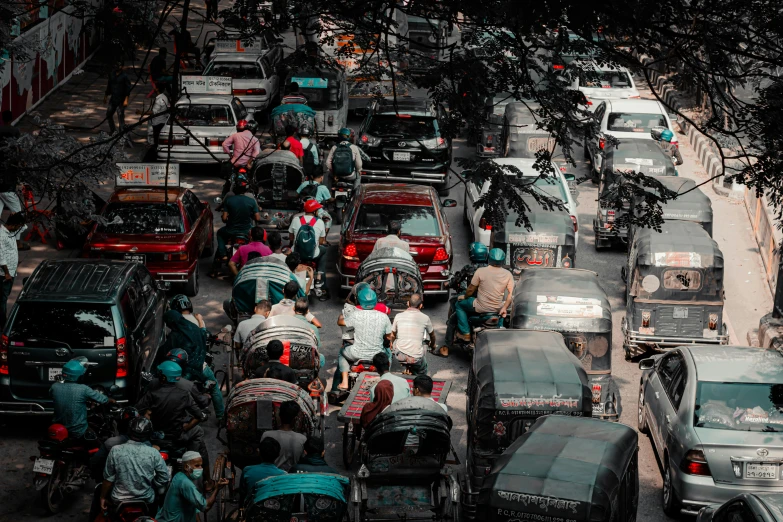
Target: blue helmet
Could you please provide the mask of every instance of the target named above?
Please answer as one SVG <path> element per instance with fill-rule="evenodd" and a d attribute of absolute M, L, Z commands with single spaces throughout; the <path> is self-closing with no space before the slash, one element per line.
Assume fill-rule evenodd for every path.
<path fill-rule="evenodd" d="M 167 360 L 161 363 L 158 367 L 159 371 L 165 379 L 169 382 L 175 382 L 181 377 L 182 373 L 182 369 L 179 364 Z"/>
<path fill-rule="evenodd" d="M 81 361 L 80 358 L 74 358 L 65 363 L 63 367 L 62 374 L 65 381 L 70 382 L 77 382 L 80 377 L 86 373 L 86 370 Z"/>
<path fill-rule="evenodd" d="M 177 363 L 182 369 L 186 368 L 189 362 L 189 356 L 187 352 L 183 349 L 179 348 L 172 348 L 166 355 L 166 359 L 173 362 Z"/>
<path fill-rule="evenodd" d="M 502 249 L 498 248 L 494 248 L 489 251 L 489 264 L 495 266 L 500 266 L 504 264 L 505 258 L 505 254 Z"/>
<path fill-rule="evenodd" d="M 343 137 L 347 139 L 350 138 L 351 134 L 351 129 L 347 128 L 341 128 L 338 132 L 338 136 Z"/>
<path fill-rule="evenodd" d="M 663 141 L 669 142 L 673 139 L 674 135 L 672 131 L 668 129 L 666 129 L 662 131 L 660 136 Z"/>
<path fill-rule="evenodd" d="M 488 259 L 489 251 L 488 247 L 480 242 L 472 242 L 469 247 L 469 257 L 472 262 L 477 263 L 486 263 Z"/>
<path fill-rule="evenodd" d="M 377 294 L 368 283 L 359 283 L 356 288 L 356 294 L 358 303 L 361 308 L 365 310 L 373 310 L 377 303 Z"/>
<path fill-rule="evenodd" d="M 191 312 L 193 311 L 193 307 L 192 303 L 188 297 L 183 294 L 178 294 L 173 297 L 170 301 L 170 309 L 182 312 L 186 310 Z"/>

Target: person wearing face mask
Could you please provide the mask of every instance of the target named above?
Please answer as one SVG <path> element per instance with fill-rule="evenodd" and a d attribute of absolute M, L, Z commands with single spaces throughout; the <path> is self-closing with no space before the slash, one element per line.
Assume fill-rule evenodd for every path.
<path fill-rule="evenodd" d="M 162 506 L 155 517 L 158 522 L 195 522 L 197 518 L 197 512 L 207 512 L 215 502 L 219 490 L 228 484 L 228 480 L 224 478 L 219 479 L 208 498 L 204 498 L 195 483 L 203 476 L 203 462 L 199 452 L 189 451 L 182 455 L 182 470 L 173 477 Z"/>

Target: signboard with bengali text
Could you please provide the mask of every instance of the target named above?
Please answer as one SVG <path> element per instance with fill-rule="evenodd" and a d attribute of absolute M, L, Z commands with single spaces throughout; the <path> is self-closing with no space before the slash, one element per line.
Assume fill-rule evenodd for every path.
<path fill-rule="evenodd" d="M 182 90 L 190 95 L 197 94 L 205 94 L 228 95 L 232 94 L 232 77 L 208 76 L 182 76 L 181 85 Z"/>
<path fill-rule="evenodd" d="M 166 183 L 167 164 L 163 163 L 118 163 L 117 167 L 119 171 L 116 178 L 116 186 L 132 187 L 137 186 L 141 187 L 158 186 L 163 187 Z M 168 186 L 174 187 L 179 186 L 179 164 L 168 164 Z"/>

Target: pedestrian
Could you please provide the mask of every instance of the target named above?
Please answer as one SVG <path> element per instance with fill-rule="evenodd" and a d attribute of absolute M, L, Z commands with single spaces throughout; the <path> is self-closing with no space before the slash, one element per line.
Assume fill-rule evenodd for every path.
<path fill-rule="evenodd" d="M 206 0 L 206 20 L 216 22 L 218 17 L 218 8 L 219 0 Z"/>
<path fill-rule="evenodd" d="M 427 398 L 432 400 L 442 408 L 446 413 L 448 410 L 445 404 L 436 401 L 431 395 L 434 385 L 433 379 L 430 376 L 422 374 L 417 376 L 414 380 L 413 385 L 413 395 L 417 397 Z"/>
<path fill-rule="evenodd" d="M 360 416 L 360 423 L 363 428 L 367 428 L 377 415 L 387 408 L 393 402 L 394 390 L 393 384 L 389 381 L 381 380 L 376 385 L 374 389 L 374 397 L 363 406 Z"/>
<path fill-rule="evenodd" d="M 314 278 L 315 272 L 311 266 L 302 263 L 301 255 L 297 252 L 293 252 L 285 257 L 285 262 L 291 272 L 295 275 L 300 286 L 303 289 L 304 295 L 309 295 Z"/>
<path fill-rule="evenodd" d="M 186 451 L 181 458 L 182 470 L 173 477 L 165 497 L 164 501 L 155 518 L 156 522 L 196 522 L 198 512 L 206 512 L 212 507 L 220 490 L 228 484 L 228 480 L 224 478 L 219 479 L 208 498 L 204 498 L 195 483 L 204 475 L 202 456 L 196 451 Z"/>
<path fill-rule="evenodd" d="M 303 148 L 304 157 L 302 163 L 304 172 L 307 179 L 313 179 L 317 177 L 323 177 L 323 169 L 320 164 L 320 156 L 318 144 L 311 137 L 312 132 L 309 126 L 304 126 L 300 131 L 300 142 Z M 301 194 L 302 185 L 297 191 Z M 330 195 L 327 195 L 326 199 L 329 199 Z"/>
<path fill-rule="evenodd" d="M 315 436 L 310 436 L 304 444 L 303 454 L 298 463 L 289 470 L 289 473 L 322 473 L 339 474 L 336 470 L 330 466 L 325 461 L 325 447 L 323 439 Z"/>
<path fill-rule="evenodd" d="M 15 278 L 17 274 L 18 260 L 18 254 L 16 236 L 16 232 L 25 226 L 25 217 L 21 212 L 17 212 L 9 217 L 3 225 L 0 225 L 0 263 L 4 276 L 0 298 L 0 330 L 5 327 L 7 312 L 7 302 L 12 290 Z"/>
<path fill-rule="evenodd" d="M 269 248 L 272 250 L 272 254 L 269 257 L 278 259 L 285 263 L 288 254 L 285 253 L 282 245 L 282 237 L 279 231 L 273 231 L 268 233 L 267 239 Z"/>
<path fill-rule="evenodd" d="M 234 344 L 237 349 L 241 348 L 248 339 L 255 328 L 264 322 L 269 315 L 271 307 L 269 300 L 261 300 L 255 304 L 254 314 L 248 318 L 240 322 L 237 327 L 234 337 Z"/>
<path fill-rule="evenodd" d="M 295 312 L 295 316 L 319 329 L 322 328 L 322 324 L 320 322 L 309 310 L 309 300 L 305 297 L 301 297 L 296 299 L 294 310 Z"/>
<path fill-rule="evenodd" d="M 155 83 L 160 83 L 171 84 L 173 80 L 172 76 L 167 74 L 168 68 L 166 63 L 168 54 L 168 51 L 166 47 L 161 47 L 157 56 L 151 60 L 149 68 L 151 80 Z"/>
<path fill-rule="evenodd" d="M 125 127 L 125 108 L 128 104 L 128 98 L 131 92 L 132 86 L 130 80 L 121 63 L 116 63 L 109 74 L 107 87 L 104 98 L 104 103 L 108 102 L 106 116 L 109 127 L 109 132 L 112 136 L 116 131 L 116 127 L 114 121 L 114 115 L 116 112 L 118 119 L 120 132 L 124 131 Z"/>
<path fill-rule="evenodd" d="M 295 422 L 301 411 L 299 404 L 294 401 L 290 400 L 282 403 L 279 409 L 279 417 L 281 425 L 280 429 L 276 430 L 269 430 L 264 433 L 261 439 L 262 443 L 266 438 L 273 438 L 279 442 L 281 448 L 280 455 L 275 463 L 282 471 L 287 471 L 300 460 L 307 437 L 304 435 L 293 430 Z"/>
<path fill-rule="evenodd" d="M 156 96 L 151 109 L 152 116 L 150 120 L 150 124 L 152 129 L 153 146 L 157 148 L 159 144 L 159 140 L 160 134 L 169 117 L 168 110 L 169 112 L 170 104 L 167 94 L 165 92 L 165 83 L 159 82 L 154 84 Z"/>
<path fill-rule="evenodd" d="M 259 226 L 255 226 L 250 231 L 250 243 L 245 245 L 240 246 L 230 259 L 229 263 L 229 267 L 233 275 L 236 276 L 242 266 L 246 265 L 248 260 L 247 257 L 250 252 L 258 252 L 261 257 L 271 255 L 272 251 L 264 242 L 266 238 L 266 233 L 265 229 Z"/>
<path fill-rule="evenodd" d="M 397 248 L 409 253 L 410 249 L 409 243 L 401 239 L 401 222 L 397 220 L 391 220 L 388 224 L 388 235 L 378 239 L 373 248 L 373 252 L 385 248 Z"/>
<path fill-rule="evenodd" d="M 296 281 L 288 281 L 283 288 L 283 292 L 284 298 L 276 304 L 272 306 L 269 316 L 270 317 L 281 315 L 295 316 L 294 306 L 295 308 L 295 301 L 300 294 L 300 284 Z"/>
<path fill-rule="evenodd" d="M 409 298 L 407 310 L 395 316 L 392 326 L 392 338 L 393 354 L 400 363 L 407 364 L 412 374 L 416 375 L 427 374 L 428 368 L 424 343 L 425 336 L 429 337 L 430 346 L 436 346 L 436 339 L 433 325 L 429 317 L 421 311 L 424 303 L 422 294 L 414 293 Z"/>

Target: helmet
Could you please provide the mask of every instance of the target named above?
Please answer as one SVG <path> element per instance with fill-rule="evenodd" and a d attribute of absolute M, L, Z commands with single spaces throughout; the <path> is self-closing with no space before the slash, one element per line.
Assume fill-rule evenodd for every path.
<path fill-rule="evenodd" d="M 312 133 L 311 129 L 306 125 L 300 127 L 299 134 L 302 137 L 309 137 L 313 134 Z"/>
<path fill-rule="evenodd" d="M 504 263 L 505 259 L 505 254 L 502 249 L 494 248 L 489 251 L 489 264 L 495 266 L 500 266 Z"/>
<path fill-rule="evenodd" d="M 240 174 L 235 177 L 234 187 L 240 186 L 246 189 L 248 188 L 248 181 L 247 177 L 243 174 Z"/>
<path fill-rule="evenodd" d="M 356 294 L 359 305 L 363 310 L 371 310 L 377 305 L 377 294 L 368 283 L 360 283 L 357 287 Z"/>
<path fill-rule="evenodd" d="M 142 442 L 149 440 L 153 431 L 153 427 L 151 421 L 146 417 L 140 416 L 130 421 L 127 434 L 129 438 L 135 441 Z"/>
<path fill-rule="evenodd" d="M 236 128 L 238 132 L 240 132 L 248 129 L 248 121 L 243 119 L 237 122 Z"/>
<path fill-rule="evenodd" d="M 52 440 L 59 441 L 61 442 L 68 438 L 68 430 L 64 425 L 60 424 L 53 424 L 49 426 L 48 433 L 48 438 Z"/>
<path fill-rule="evenodd" d="M 121 411 L 118 429 L 120 433 L 127 433 L 129 424 L 133 419 L 139 417 L 139 412 L 136 408 L 132 407 L 126 407 Z"/>
<path fill-rule="evenodd" d="M 169 351 L 166 355 L 166 359 L 173 362 L 177 363 L 180 367 L 184 369 L 188 365 L 189 359 L 188 353 L 184 350 L 180 348 L 174 348 Z"/>
<path fill-rule="evenodd" d="M 161 374 L 166 380 L 168 382 L 175 382 L 181 377 L 182 373 L 182 369 L 178 364 L 171 361 L 163 361 L 158 367 L 158 369 Z"/>
<path fill-rule="evenodd" d="M 82 364 L 80 358 L 74 358 L 65 363 L 62 371 L 63 377 L 65 381 L 72 382 L 76 382 L 86 371 L 85 367 Z"/>
<path fill-rule="evenodd" d="M 178 294 L 173 297 L 170 301 L 170 309 L 181 312 L 186 310 L 190 312 L 194 311 L 192 303 L 188 297 L 183 294 Z"/>
<path fill-rule="evenodd" d="M 346 138 L 350 137 L 352 133 L 351 129 L 347 128 L 341 128 L 338 132 L 338 136 Z"/>
<path fill-rule="evenodd" d="M 304 211 L 307 213 L 313 213 L 317 210 L 322 208 L 322 205 L 319 203 L 314 199 L 308 199 L 304 204 Z"/>
<path fill-rule="evenodd" d="M 469 247 L 469 257 L 472 262 L 477 263 L 486 263 L 488 259 L 489 250 L 487 246 L 482 243 L 478 242 L 472 242 Z"/>
<path fill-rule="evenodd" d="M 660 136 L 663 141 L 669 142 L 673 139 L 674 135 L 672 131 L 668 129 L 666 129 L 662 131 Z"/>
<path fill-rule="evenodd" d="M 253 133 L 254 135 L 257 131 L 259 126 L 258 122 L 254 120 L 251 120 L 247 122 L 247 129 Z"/>

